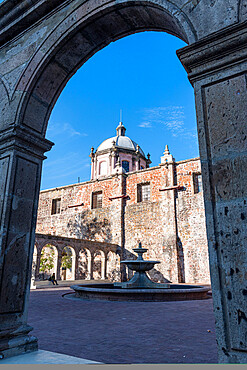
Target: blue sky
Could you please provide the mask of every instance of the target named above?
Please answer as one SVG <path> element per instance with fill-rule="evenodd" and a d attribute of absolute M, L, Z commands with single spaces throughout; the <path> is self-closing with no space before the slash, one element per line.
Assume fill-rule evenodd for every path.
<path fill-rule="evenodd" d="M 111 44 L 97 53 L 89 60 L 81 68 L 70 80 L 57 101 L 50 118 L 46 137 L 55 143 L 53 149 L 49 152 L 43 166 L 41 189 L 56 187 L 76 183 L 79 176 L 81 181 L 86 181 L 90 179 L 90 150 L 92 146 L 96 149 L 102 141 L 115 135 L 121 108 L 123 112 L 123 122 L 127 129 L 126 134 L 140 145 L 144 152 L 151 154 L 152 165 L 159 165 L 166 143 L 176 160 L 188 159 L 198 156 L 198 149 L 193 90 L 188 80 L 187 75 L 176 55 L 176 50 L 184 46 L 184 42 L 175 37 L 162 32 L 143 32 L 126 37 Z"/>

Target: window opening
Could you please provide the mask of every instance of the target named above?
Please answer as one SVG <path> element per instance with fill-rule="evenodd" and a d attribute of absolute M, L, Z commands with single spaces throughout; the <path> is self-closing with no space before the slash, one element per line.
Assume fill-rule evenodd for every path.
<path fill-rule="evenodd" d="M 102 208 L 102 191 L 97 191 L 99 192 L 94 192 L 92 195 L 92 209 L 101 208 Z"/>
<path fill-rule="evenodd" d="M 124 172 L 129 172 L 129 162 L 127 161 L 122 161 L 122 168 L 126 171 Z"/>
<path fill-rule="evenodd" d="M 150 183 L 147 183 L 143 184 L 138 184 L 137 187 L 137 202 L 150 201 Z"/>
<path fill-rule="evenodd" d="M 59 214 L 61 211 L 61 198 L 56 198 L 58 199 L 53 199 L 52 202 L 52 209 L 51 213 L 52 215 L 55 214 Z"/>
<path fill-rule="evenodd" d="M 194 192 L 195 194 L 201 192 L 202 192 L 203 188 L 202 187 L 202 175 L 200 174 L 194 174 Z"/>

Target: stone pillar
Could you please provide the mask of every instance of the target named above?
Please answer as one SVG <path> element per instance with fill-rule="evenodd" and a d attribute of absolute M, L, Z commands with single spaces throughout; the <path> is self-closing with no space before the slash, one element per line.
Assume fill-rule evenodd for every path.
<path fill-rule="evenodd" d="M 247 23 L 236 25 L 228 28 L 178 51 L 178 56 L 188 72 L 190 80 L 195 90 L 198 130 L 204 195 L 212 288 L 219 359 L 219 363 L 247 363 L 247 357 L 247 250 L 247 133 Z"/>
<path fill-rule="evenodd" d="M 41 253 L 38 251 L 37 255 L 37 259 L 35 271 L 35 279 L 38 279 L 39 277 L 40 261 L 41 257 Z"/>
<path fill-rule="evenodd" d="M 78 280 L 79 279 L 78 275 L 79 277 L 79 252 L 76 251 L 75 254 L 76 252 L 75 257 L 75 280 Z"/>
<path fill-rule="evenodd" d="M 30 289 L 36 289 L 35 278 L 36 268 L 36 264 L 37 258 L 35 258 L 34 260 L 33 258 L 32 267 L 31 276 L 31 280 Z"/>
<path fill-rule="evenodd" d="M 161 162 L 160 166 L 164 166 L 166 173 L 165 182 L 162 187 L 165 189 L 167 188 L 169 189 L 161 192 L 163 193 L 162 200 L 162 205 L 164 218 L 163 219 L 164 230 L 163 245 L 163 258 L 166 266 L 168 266 L 167 271 L 167 276 L 170 281 L 174 283 L 180 282 L 180 274 L 179 261 L 177 247 L 177 238 L 176 215 L 176 200 L 175 198 L 176 194 L 176 190 L 168 188 L 175 186 L 174 177 L 174 168 L 175 162 L 173 157 L 170 153 L 167 146 L 166 147 L 163 157 L 161 157 Z"/>
<path fill-rule="evenodd" d="M 115 153 L 113 153 L 112 158 L 112 163 L 111 170 L 113 173 L 113 171 L 115 167 L 116 156 Z"/>
<path fill-rule="evenodd" d="M 58 252 L 57 260 L 56 273 L 56 280 L 61 280 L 61 273 L 62 257 L 62 253 L 59 249 Z"/>
<path fill-rule="evenodd" d="M 28 334 L 32 329 L 27 323 L 27 313 L 33 253 L 35 238 L 35 231 L 42 163 L 44 158 L 43 153 L 51 148 L 52 143 L 36 134 L 20 127 L 13 126 L 1 132 L 0 140 L 0 231 L 0 308 L 0 356 L 9 357 L 23 352 L 37 349 L 37 339 Z"/>
<path fill-rule="evenodd" d="M 93 275 L 94 259 L 94 255 L 95 254 L 91 253 L 91 257 L 88 258 L 88 267 L 90 280 L 93 280 L 94 279 Z"/>
<path fill-rule="evenodd" d="M 94 166 L 95 168 L 94 163 L 94 159 L 92 159 L 91 166 L 91 180 L 94 180 L 95 169 Z"/>
<path fill-rule="evenodd" d="M 106 279 L 106 258 L 105 253 L 101 260 L 101 279 L 104 280 Z"/>

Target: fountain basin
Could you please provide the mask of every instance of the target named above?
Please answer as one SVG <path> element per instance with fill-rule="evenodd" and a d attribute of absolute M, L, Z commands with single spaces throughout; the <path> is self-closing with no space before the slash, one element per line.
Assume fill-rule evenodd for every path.
<path fill-rule="evenodd" d="M 119 301 L 127 301 L 158 302 L 173 301 L 196 300 L 207 299 L 211 297 L 207 294 L 210 289 L 210 286 L 199 286 L 183 284 L 169 284 L 169 289 L 161 288 L 138 288 L 136 289 L 122 288 L 111 283 L 103 284 L 74 285 L 69 288 L 74 289 L 74 297 L 79 299 L 92 300 Z"/>

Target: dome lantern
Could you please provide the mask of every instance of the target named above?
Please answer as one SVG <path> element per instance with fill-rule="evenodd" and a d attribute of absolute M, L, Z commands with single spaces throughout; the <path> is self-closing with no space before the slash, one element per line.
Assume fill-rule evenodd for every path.
<path fill-rule="evenodd" d="M 121 121 L 120 120 L 118 127 L 116 128 L 117 136 L 125 136 L 126 129 Z"/>

